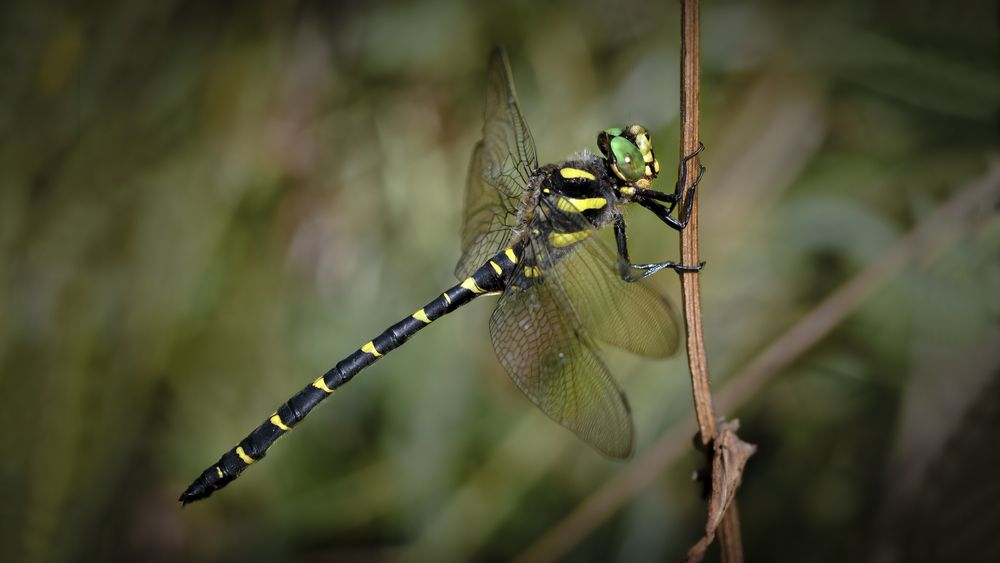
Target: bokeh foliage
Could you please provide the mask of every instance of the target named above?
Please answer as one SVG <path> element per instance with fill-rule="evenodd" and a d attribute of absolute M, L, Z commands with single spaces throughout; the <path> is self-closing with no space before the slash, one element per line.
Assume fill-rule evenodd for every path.
<path fill-rule="evenodd" d="M 507 560 L 518 553 L 618 469 L 549 421 L 518 394 L 493 358 L 486 325 L 488 298 L 440 322 L 348 385 L 228 490 L 181 511 L 175 499 L 186 483 L 295 390 L 367 339 L 452 283 L 465 170 L 480 125 L 486 52 L 497 42 L 508 45 L 523 107 L 545 162 L 593 145 L 596 130 L 634 120 L 652 129 L 661 163 L 677 154 L 677 6 L 658 2 L 327 2 L 166 2 L 7 2 L 0 10 L 0 135 L 0 392 L 4 425 L 0 471 L 0 559 L 22 561 L 119 560 Z M 996 151 L 1000 84 L 996 4 L 852 0 L 845 2 L 707 2 L 703 11 L 703 137 L 709 171 L 701 190 L 704 301 L 709 357 L 717 385 L 852 274 L 883 257 L 892 243 L 983 170 Z M 740 410 L 744 437 L 758 444 L 740 498 L 748 560 L 996 560 L 1000 478 L 982 467 L 996 466 L 997 379 L 1000 372 L 1000 226 L 994 209 L 985 209 L 943 256 L 911 265 L 820 344 Z M 673 561 L 696 536 L 704 509 L 688 476 L 700 463 L 692 453 L 572 552 L 573 561 Z M 610 352 L 609 360 L 632 398 L 641 449 L 691 409 L 683 359 L 653 363 Z M 643 261 L 676 256 L 676 237 L 651 217 L 633 211 L 633 256 Z M 677 295 L 676 281 L 663 275 L 664 290 Z"/>

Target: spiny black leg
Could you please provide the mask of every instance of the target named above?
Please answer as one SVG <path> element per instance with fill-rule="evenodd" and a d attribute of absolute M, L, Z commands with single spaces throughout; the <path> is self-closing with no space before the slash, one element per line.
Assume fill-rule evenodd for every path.
<path fill-rule="evenodd" d="M 698 146 L 693 152 L 685 156 L 682 160 L 686 162 L 699 154 L 704 151 L 705 147 L 703 143 L 699 141 Z"/>
<path fill-rule="evenodd" d="M 705 166 L 700 165 L 698 175 L 690 187 L 686 196 L 686 203 L 684 213 L 683 226 L 686 227 L 690 217 L 695 197 L 696 190 L 702 179 L 706 170 Z M 677 204 L 672 204 L 671 209 L 672 207 Z"/>
<path fill-rule="evenodd" d="M 654 190 L 641 188 L 633 188 L 634 196 L 636 199 L 643 198 L 655 200 L 670 203 L 675 203 L 679 201 L 681 196 L 677 193 L 665 193 Z"/>
<path fill-rule="evenodd" d="M 695 272 L 702 269 L 704 262 L 697 266 L 686 265 L 668 261 L 658 263 L 638 264 L 630 264 L 627 246 L 626 224 L 623 217 L 619 216 L 615 219 L 614 228 L 619 258 L 619 274 L 624 281 L 633 282 L 641 280 L 663 269 L 672 269 L 678 272 Z"/>
<path fill-rule="evenodd" d="M 682 192 L 686 182 L 688 170 L 687 163 L 705 149 L 704 145 L 700 142 L 695 151 L 680 160 L 678 179 L 675 185 L 674 193 L 667 198 L 647 196 L 653 199 L 670 203 L 669 210 L 671 214 L 678 202 L 682 201 Z M 702 167 L 697 180 L 688 191 L 688 195 L 689 201 L 704 172 L 704 167 Z"/>
<path fill-rule="evenodd" d="M 677 203 L 681 201 L 683 197 L 680 188 L 686 179 L 683 175 L 687 173 L 683 171 L 681 181 L 676 184 L 674 193 L 668 193 L 660 192 L 655 190 L 639 188 L 632 188 L 632 197 L 634 201 L 638 201 L 642 199 L 652 200 L 669 203 L 669 212 L 672 212 Z"/>
<path fill-rule="evenodd" d="M 614 225 L 614 231 L 616 239 L 618 253 L 620 260 L 623 264 L 629 264 L 629 255 L 627 245 L 626 223 L 623 216 L 620 215 L 616 217 Z"/>
<path fill-rule="evenodd" d="M 695 151 L 684 157 L 679 165 L 680 169 L 678 181 L 675 185 L 675 201 L 671 203 L 668 212 L 672 212 L 677 203 L 681 201 L 681 193 L 687 181 L 688 167 L 688 162 L 703 151 L 705 147 L 700 141 Z M 688 190 L 686 197 L 687 199 L 685 218 L 683 223 L 686 227 L 688 217 L 693 203 L 695 191 L 703 176 L 705 171 L 705 166 L 700 166 L 699 174 Z"/>
<path fill-rule="evenodd" d="M 696 189 L 704 173 L 705 168 L 702 166 L 698 177 L 692 185 L 687 194 L 687 199 L 682 219 L 677 219 L 672 216 L 672 212 L 677 203 L 671 203 L 670 207 L 665 207 L 659 203 L 650 199 L 642 198 L 636 198 L 635 201 L 655 214 L 665 223 L 676 230 L 680 231 L 687 227 L 693 203 Z"/>
<path fill-rule="evenodd" d="M 629 267 L 628 277 L 624 280 L 633 282 L 641 280 L 663 269 L 672 269 L 678 273 L 689 272 L 698 272 L 704 267 L 705 263 L 704 261 L 697 266 L 681 264 L 670 261 L 665 261 L 660 263 L 638 264 L 630 264 Z"/>
<path fill-rule="evenodd" d="M 633 281 L 632 270 L 627 245 L 627 237 L 625 219 L 620 215 L 615 218 L 614 229 L 618 255 L 618 266 L 620 278 L 626 281 Z"/>
<path fill-rule="evenodd" d="M 668 213 L 672 213 L 674 208 L 682 199 L 682 189 L 686 182 L 687 174 L 687 162 L 703 151 L 705 147 L 702 143 L 699 143 L 699 147 L 692 153 L 683 158 L 679 166 L 680 168 L 679 177 L 673 193 L 665 193 L 654 190 L 641 188 L 633 188 L 633 192 L 636 200 L 643 198 L 653 200 L 665 202 L 670 204 Z M 705 166 L 700 166 L 698 177 L 688 191 L 688 202 L 694 201 L 690 198 L 703 177 L 705 170 Z M 687 208 L 690 209 L 690 202 Z"/>
<path fill-rule="evenodd" d="M 683 230 L 686 226 L 687 222 L 678 219 L 672 216 L 670 208 L 666 207 L 659 203 L 654 201 L 641 199 L 635 201 L 643 207 L 653 212 L 659 219 L 672 228 L 678 231 Z"/>

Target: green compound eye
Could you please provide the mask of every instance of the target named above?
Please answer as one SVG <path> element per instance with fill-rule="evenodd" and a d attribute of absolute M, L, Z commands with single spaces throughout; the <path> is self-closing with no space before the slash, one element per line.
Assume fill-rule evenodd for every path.
<path fill-rule="evenodd" d="M 604 131 L 604 132 L 608 134 L 609 136 L 614 137 L 619 136 L 621 135 L 623 130 L 620 128 L 609 128 Z"/>
<path fill-rule="evenodd" d="M 614 162 L 624 180 L 632 182 L 638 180 L 644 176 L 645 165 L 642 154 L 635 144 L 622 136 L 611 138 L 610 145 L 614 158 Z"/>

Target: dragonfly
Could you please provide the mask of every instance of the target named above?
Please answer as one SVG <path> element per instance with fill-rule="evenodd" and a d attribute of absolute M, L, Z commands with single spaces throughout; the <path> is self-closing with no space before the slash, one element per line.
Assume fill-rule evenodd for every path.
<path fill-rule="evenodd" d="M 681 159 L 673 192 L 660 192 L 650 188 L 660 169 L 649 130 L 637 124 L 600 131 L 596 142 L 601 155 L 584 150 L 559 163 L 539 166 L 535 144 L 519 106 L 505 50 L 497 47 L 489 58 L 483 137 L 475 146 L 467 179 L 461 254 L 454 271 L 460 282 L 356 350 L 282 404 L 254 430 L 207 469 L 180 495 L 183 504 L 205 498 L 228 484 L 264 456 L 273 443 L 293 429 L 311 410 L 362 371 L 435 321 L 484 295 L 500 295 L 488 324 L 497 359 L 517 386 L 540 410 L 605 455 L 616 459 L 631 456 L 635 434 L 628 400 L 602 360 L 599 347 L 604 343 L 649 358 L 664 358 L 677 351 L 679 339 L 677 318 L 669 300 L 646 278 L 659 271 L 698 272 L 704 264 L 687 265 L 669 261 L 635 264 L 629 258 L 624 207 L 635 202 L 678 232 L 686 228 L 696 188 L 705 170 L 700 166 L 693 184 L 685 190 L 689 160 L 703 148 Z M 616 250 L 595 235 L 609 226 L 614 230 Z"/>

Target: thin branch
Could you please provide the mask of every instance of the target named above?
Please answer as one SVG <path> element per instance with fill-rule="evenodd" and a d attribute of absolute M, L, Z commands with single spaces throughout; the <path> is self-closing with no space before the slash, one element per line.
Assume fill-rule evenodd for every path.
<path fill-rule="evenodd" d="M 903 266 L 917 258 L 930 259 L 951 247 L 960 236 L 971 231 L 976 225 L 967 217 L 978 208 L 988 208 L 996 204 L 1000 190 L 1000 159 L 992 164 L 986 173 L 958 191 L 956 195 L 933 211 L 884 255 L 843 284 L 775 340 L 739 372 L 731 377 L 717 397 L 722 410 L 733 410 L 745 403 L 795 360 L 819 342 L 867 299 L 895 276 Z M 638 459 L 592 494 L 516 559 L 520 563 L 546 563 L 563 557 L 572 547 L 660 476 L 666 467 L 687 450 L 690 435 L 696 428 L 695 416 L 690 416 L 670 429 Z"/>
<path fill-rule="evenodd" d="M 684 316 L 687 339 L 687 353 L 701 444 L 707 447 L 715 435 L 715 417 L 711 400 L 708 369 L 703 336 L 700 300 L 699 274 L 681 273 L 681 282 Z M 681 0 L 681 34 L 680 161 L 697 151 L 699 141 L 700 25 L 698 0 Z M 680 243 L 681 263 L 694 265 L 700 262 L 698 250 L 698 212 L 696 193 L 689 215 L 687 228 L 680 232 Z M 687 164 L 686 184 L 683 188 L 685 194 L 697 177 L 701 165 L 699 156 L 694 156 Z"/>
<path fill-rule="evenodd" d="M 743 561 L 738 514 L 734 504 L 735 492 L 741 479 L 743 463 L 753 452 L 753 447 L 748 445 L 740 449 L 740 460 L 727 475 L 731 475 L 731 480 L 722 481 L 718 474 L 722 472 L 721 460 L 728 459 L 718 448 L 707 449 L 718 438 L 702 326 L 700 295 L 700 275 L 691 273 L 681 273 L 682 299 L 686 333 L 687 353 L 699 438 L 702 448 L 713 456 L 712 492 L 709 499 L 708 520 L 705 536 L 688 553 L 687 561 L 700 561 L 715 534 L 718 525 L 723 563 L 739 563 Z M 680 162 L 697 151 L 699 146 L 700 46 L 700 11 L 699 0 L 681 0 L 681 81 L 680 104 Z M 697 194 L 693 194 L 686 228 L 680 234 L 680 254 L 682 264 L 699 264 Z M 687 163 L 684 192 L 688 191 L 700 176 L 700 158 L 696 156 Z M 733 435 L 733 445 L 738 447 L 739 441 Z"/>

